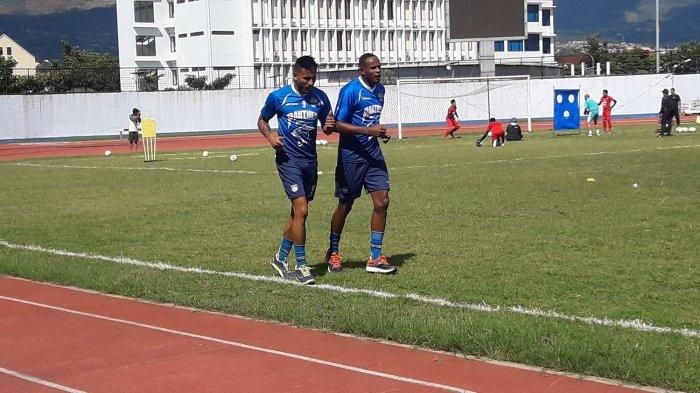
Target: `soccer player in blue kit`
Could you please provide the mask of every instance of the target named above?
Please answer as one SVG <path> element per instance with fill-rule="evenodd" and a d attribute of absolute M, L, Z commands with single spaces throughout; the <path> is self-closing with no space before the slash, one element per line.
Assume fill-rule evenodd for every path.
<path fill-rule="evenodd" d="M 308 213 L 308 204 L 313 199 L 317 182 L 317 158 L 316 145 L 317 125 L 320 121 L 324 133 L 331 134 L 335 129 L 335 121 L 331 112 L 331 104 L 326 94 L 314 86 L 316 75 L 317 65 L 312 56 L 302 56 L 297 59 L 293 68 L 293 83 L 269 94 L 258 119 L 258 129 L 276 151 L 276 163 L 278 172 L 286 193 L 292 204 L 290 215 L 284 227 L 283 236 L 278 252 L 272 258 L 270 263 L 280 276 L 286 279 L 295 280 L 303 284 L 312 284 L 316 281 L 307 265 L 305 246 L 306 234 L 305 223 Z M 293 246 L 296 259 L 296 268 L 292 271 L 288 270 L 286 260 Z M 275 116 L 278 118 L 279 127 L 276 133 L 270 131 L 269 120 Z"/>
<path fill-rule="evenodd" d="M 388 140 L 386 125 L 380 124 L 380 118 L 383 107 L 385 90 L 380 83 L 381 65 L 379 58 L 368 52 L 360 57 L 359 62 L 360 76 L 352 80 L 340 90 L 335 115 L 335 126 L 340 136 L 339 148 L 335 176 L 336 185 L 335 196 L 340 200 L 331 220 L 330 243 L 326 256 L 328 271 L 334 273 L 342 271 L 342 257 L 339 251 L 340 238 L 346 219 L 352 208 L 354 202 L 361 194 L 363 186 L 371 196 L 373 205 L 371 220 L 370 255 L 365 270 L 370 273 L 394 273 L 398 270 L 389 263 L 381 251 L 389 203 L 389 179 L 387 167 L 377 138 Z"/>

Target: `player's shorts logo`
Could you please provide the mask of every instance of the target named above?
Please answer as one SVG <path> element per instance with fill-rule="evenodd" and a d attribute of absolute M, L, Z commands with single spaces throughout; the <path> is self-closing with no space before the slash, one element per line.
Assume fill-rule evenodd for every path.
<path fill-rule="evenodd" d="M 344 187 L 340 189 L 342 190 L 340 191 L 344 194 L 347 194 L 349 191 L 350 190 L 346 187 Z"/>
<path fill-rule="evenodd" d="M 290 190 L 293 192 L 297 192 L 299 188 L 297 184 L 293 184 L 290 186 Z"/>

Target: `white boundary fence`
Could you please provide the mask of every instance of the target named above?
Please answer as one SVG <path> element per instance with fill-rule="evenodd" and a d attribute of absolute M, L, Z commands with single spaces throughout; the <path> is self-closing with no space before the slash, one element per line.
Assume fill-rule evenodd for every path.
<path fill-rule="evenodd" d="M 0 140 L 33 140 L 41 138 L 111 136 L 118 138 L 119 130 L 126 127 L 129 115 L 133 107 L 140 108 L 145 117 L 152 117 L 158 120 L 158 133 L 255 130 L 259 112 L 270 89 L 253 89 L 247 90 L 156 92 L 140 92 L 73 94 L 0 96 Z M 612 114 L 633 116 L 658 114 L 662 89 L 675 87 L 683 102 L 700 99 L 700 74 L 680 75 L 656 74 L 651 75 L 614 76 L 579 78 L 536 79 L 530 81 L 531 114 L 533 119 L 552 117 L 553 105 L 552 89 L 559 88 L 581 88 L 581 94 L 588 93 L 595 99 L 599 98 L 604 88 L 619 102 Z M 388 85 L 382 122 L 388 124 L 398 124 L 397 87 Z M 341 87 L 323 87 L 333 104 Z M 441 112 L 435 114 L 434 124 L 443 124 L 449 99 Z M 412 121 L 407 113 L 405 123 L 425 123 L 425 120 Z"/>

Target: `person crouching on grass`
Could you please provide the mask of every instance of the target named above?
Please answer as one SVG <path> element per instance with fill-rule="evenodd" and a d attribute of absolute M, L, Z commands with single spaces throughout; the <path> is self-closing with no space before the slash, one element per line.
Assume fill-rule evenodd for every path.
<path fill-rule="evenodd" d="M 481 147 L 483 141 L 490 133 L 493 147 L 503 146 L 505 143 L 505 132 L 501 123 L 494 118 L 490 118 L 489 123 L 487 129 L 481 138 L 475 141 L 476 147 Z"/>

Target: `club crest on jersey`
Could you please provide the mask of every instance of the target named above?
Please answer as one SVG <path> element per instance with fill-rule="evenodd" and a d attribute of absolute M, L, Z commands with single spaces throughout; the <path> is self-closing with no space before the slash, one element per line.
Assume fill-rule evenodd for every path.
<path fill-rule="evenodd" d="M 379 100 L 383 100 L 384 98 L 384 94 L 380 92 L 381 93 L 377 93 L 377 97 Z"/>
<path fill-rule="evenodd" d="M 302 101 L 302 107 L 305 108 L 306 108 L 307 104 L 306 101 Z"/>
<path fill-rule="evenodd" d="M 311 105 L 316 106 L 318 106 L 319 103 L 317 99 L 316 98 L 312 98 L 309 100 Z"/>

